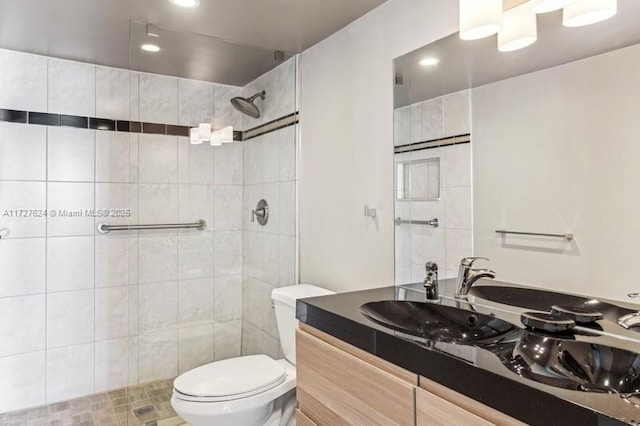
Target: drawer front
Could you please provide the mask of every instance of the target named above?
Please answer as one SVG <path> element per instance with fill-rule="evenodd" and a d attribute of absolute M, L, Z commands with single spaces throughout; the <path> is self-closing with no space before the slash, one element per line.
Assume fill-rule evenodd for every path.
<path fill-rule="evenodd" d="M 477 426 L 485 426 L 492 425 L 492 423 L 482 418 L 475 415 L 456 405 L 420 388 L 416 388 L 416 424 L 419 426 L 445 426 L 454 425 Z"/>
<path fill-rule="evenodd" d="M 334 426 L 345 425 L 414 425 L 414 403 L 415 387 L 408 383 L 368 363 L 298 329 L 296 346 L 297 368 L 297 393 L 301 411 L 312 421 L 319 426 L 328 425 Z"/>
<path fill-rule="evenodd" d="M 299 426 L 318 426 L 314 422 L 307 417 L 303 412 L 298 409 L 297 411 L 296 409 L 296 425 Z"/>
<path fill-rule="evenodd" d="M 428 379 L 424 377 L 420 377 L 420 387 L 417 391 L 416 396 L 417 401 L 416 406 L 420 410 L 419 398 L 424 401 L 426 398 L 422 392 L 449 403 L 458 408 L 479 418 L 484 419 L 490 423 L 480 423 L 483 424 L 493 424 L 503 426 L 525 426 L 526 424 L 503 413 L 444 386 Z"/>

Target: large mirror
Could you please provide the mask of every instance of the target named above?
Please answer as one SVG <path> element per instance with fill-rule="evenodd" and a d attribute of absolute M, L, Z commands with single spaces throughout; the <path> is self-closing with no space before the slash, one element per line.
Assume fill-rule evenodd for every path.
<path fill-rule="evenodd" d="M 495 36 L 475 41 L 463 41 L 456 33 L 394 60 L 394 158 L 397 189 L 400 166 L 439 157 L 439 199 L 395 199 L 396 233 L 396 284 L 423 281 L 425 261 L 436 261 L 445 277 L 455 277 L 460 259 L 468 255 L 485 256 L 500 281 L 631 302 L 628 294 L 640 291 L 640 280 L 635 269 L 640 248 L 640 46 L 640 1 L 619 0 L 617 16 L 597 24 L 576 28 L 562 27 L 562 11 L 537 15 L 538 41 L 527 48 L 507 53 L 498 51 Z M 437 217 L 439 226 L 428 225 Z"/>

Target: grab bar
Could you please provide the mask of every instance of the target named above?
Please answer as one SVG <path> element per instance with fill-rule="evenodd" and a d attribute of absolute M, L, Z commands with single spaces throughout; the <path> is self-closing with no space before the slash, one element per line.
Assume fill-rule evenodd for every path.
<path fill-rule="evenodd" d="M 557 238 L 562 238 L 570 241 L 574 239 L 574 235 L 570 233 L 562 234 L 539 233 L 529 232 L 508 231 L 506 230 L 496 230 L 495 233 L 505 235 L 509 234 L 518 235 L 539 236 Z"/>
<path fill-rule="evenodd" d="M 404 220 L 398 217 L 394 221 L 396 225 L 408 224 L 411 225 L 425 225 L 437 228 L 439 227 L 439 219 L 435 218 L 431 220 Z"/>
<path fill-rule="evenodd" d="M 99 233 L 105 234 L 112 231 L 122 231 L 145 230 L 153 230 L 176 229 L 191 229 L 204 230 L 206 227 L 206 221 L 202 220 L 198 220 L 193 223 L 171 224 L 153 224 L 131 225 L 109 225 L 105 223 L 98 224 L 97 228 Z"/>

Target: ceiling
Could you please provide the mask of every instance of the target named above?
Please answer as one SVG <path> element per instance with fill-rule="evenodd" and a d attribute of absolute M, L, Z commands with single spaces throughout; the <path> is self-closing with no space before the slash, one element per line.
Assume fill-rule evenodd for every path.
<path fill-rule="evenodd" d="M 506 53 L 498 51 L 496 36 L 474 41 L 465 41 L 460 39 L 458 33 L 454 34 L 402 56 L 394 61 L 396 75 L 402 77 L 403 85 L 395 85 L 394 102 L 396 108 L 451 93 L 555 66 L 640 43 L 640 0 L 618 0 L 618 14 L 609 20 L 589 26 L 574 28 L 567 28 L 562 25 L 562 11 L 538 15 L 538 41 L 529 47 L 517 51 Z M 440 59 L 438 65 L 431 67 L 424 67 L 417 64 L 421 59 L 434 56 Z"/>
<path fill-rule="evenodd" d="M 291 53 L 298 53 L 327 37 L 386 1 L 384 0 L 202 0 L 198 9 L 184 9 L 173 6 L 166 0 L 0 0 L 0 48 L 9 49 L 123 68 L 130 67 L 130 21 L 155 24 L 173 30 L 174 36 L 182 32 L 218 38 L 230 42 L 225 45 L 226 51 L 233 53 L 232 47 L 248 46 L 247 51 L 237 50 L 235 57 L 264 49 L 272 59 L 275 50 Z M 207 72 L 200 66 L 200 79 L 240 85 L 247 77 L 237 78 L 234 84 L 229 77 L 234 72 L 226 72 L 224 79 L 214 72 Z M 166 51 L 164 60 L 175 63 L 192 59 L 189 52 L 181 51 L 179 58 Z M 175 65 L 173 75 L 196 78 L 187 71 Z M 188 34 L 182 34 L 171 42 L 174 47 L 181 42 L 189 41 Z M 202 53 L 205 42 L 201 36 L 198 42 L 201 47 L 192 49 L 192 54 Z M 219 60 L 230 60 L 232 56 L 218 55 L 211 56 Z M 165 73 L 161 70 L 144 70 Z M 181 47 L 188 48 L 188 43 Z"/>

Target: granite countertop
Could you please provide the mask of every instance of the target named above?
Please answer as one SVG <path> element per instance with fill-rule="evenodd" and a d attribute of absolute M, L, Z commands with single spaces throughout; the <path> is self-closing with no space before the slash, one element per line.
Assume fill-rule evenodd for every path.
<path fill-rule="evenodd" d="M 640 406 L 629 402 L 614 394 L 584 392 L 554 387 L 521 377 L 505 367 L 494 353 L 476 346 L 428 341 L 391 330 L 365 317 L 360 310 L 361 305 L 372 301 L 398 300 L 425 301 L 425 295 L 418 284 L 414 286 L 388 287 L 297 300 L 297 318 L 301 321 L 348 343 L 410 371 L 423 376 L 529 424 L 565 424 L 598 425 L 633 423 L 640 422 Z M 471 298 L 468 305 L 478 312 L 492 315 L 519 326 L 519 309 L 475 301 Z M 598 336 L 578 336 L 576 340 L 592 341 L 635 352 L 640 348 L 640 332 L 637 340 L 623 336 L 619 339 L 609 333 Z M 436 303 L 455 306 L 457 300 L 449 296 L 454 280 L 446 280 L 439 285 L 443 296 Z"/>

